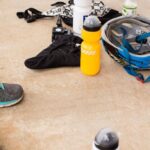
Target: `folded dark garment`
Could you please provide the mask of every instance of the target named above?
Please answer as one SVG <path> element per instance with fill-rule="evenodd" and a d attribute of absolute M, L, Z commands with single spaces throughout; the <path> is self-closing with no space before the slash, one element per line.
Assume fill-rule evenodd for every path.
<path fill-rule="evenodd" d="M 41 52 L 36 56 L 32 58 L 26 60 L 25 62 L 25 66 L 31 69 L 39 69 L 54 68 L 66 66 L 67 67 L 79 66 L 80 64 L 80 44 L 82 43 L 82 39 L 76 36 L 72 35 L 64 35 L 63 37 L 59 38 L 48 47 Z"/>
<path fill-rule="evenodd" d="M 106 23 L 108 21 L 112 19 L 123 15 L 116 10 L 112 9 L 107 13 L 107 14 L 102 17 L 99 17 L 100 21 L 101 21 L 102 25 Z"/>

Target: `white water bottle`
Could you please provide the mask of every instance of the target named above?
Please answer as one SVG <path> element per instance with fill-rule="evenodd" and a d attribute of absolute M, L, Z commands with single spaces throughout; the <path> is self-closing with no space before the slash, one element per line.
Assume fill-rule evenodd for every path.
<path fill-rule="evenodd" d="M 122 12 L 123 15 L 136 15 L 137 7 L 137 0 L 124 0 Z"/>
<path fill-rule="evenodd" d="M 92 9 L 92 0 L 74 0 L 73 15 L 73 30 L 75 34 L 80 36 L 81 35 L 81 31 L 83 26 L 83 23 L 86 17 L 91 13 Z"/>

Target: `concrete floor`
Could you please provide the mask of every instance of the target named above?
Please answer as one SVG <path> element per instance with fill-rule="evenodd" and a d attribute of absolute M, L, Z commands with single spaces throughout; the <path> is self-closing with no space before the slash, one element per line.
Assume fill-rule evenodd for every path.
<path fill-rule="evenodd" d="M 46 0 L 43 2 L 40 0 L 8 0 L 10 1 L 2 0 L 0 2 L 0 80 L 3 82 L 8 82 L 19 83 L 23 85 L 25 92 L 25 97 L 22 103 L 10 108 L 0 109 L 0 147 L 4 150 L 80 150 L 91 150 L 92 141 L 98 130 L 104 127 L 111 127 L 119 134 L 120 140 L 120 150 L 150 150 L 150 84 L 143 85 L 125 73 L 121 66 L 117 65 L 102 49 L 102 69 L 100 74 L 94 77 L 86 77 L 81 74 L 79 68 L 69 68 L 51 69 L 40 71 L 35 71 L 27 69 L 24 65 L 24 60 L 35 55 L 50 44 L 52 27 L 55 23 L 54 20 L 40 20 L 32 24 L 28 24 L 23 20 L 19 20 L 15 14 L 17 11 L 21 11 L 32 6 L 38 9 L 44 10 L 48 9 L 50 4 L 56 1 Z M 139 13 L 149 17 L 150 11 L 150 5 L 149 0 L 139 0 Z M 104 2 L 109 6 L 121 10 L 121 0 L 105 0 Z"/>

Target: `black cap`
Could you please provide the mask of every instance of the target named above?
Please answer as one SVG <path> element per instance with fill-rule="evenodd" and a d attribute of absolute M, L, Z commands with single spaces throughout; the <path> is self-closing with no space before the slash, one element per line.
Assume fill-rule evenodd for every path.
<path fill-rule="evenodd" d="M 97 16 L 93 15 L 91 15 L 87 17 L 84 22 L 83 28 L 88 31 L 96 31 L 100 30 L 101 26 L 101 23 Z"/>
<path fill-rule="evenodd" d="M 118 148 L 119 144 L 119 139 L 116 133 L 108 131 L 107 133 L 107 131 L 103 131 L 103 133 L 101 132 L 99 132 L 95 138 L 95 145 L 98 149 L 103 150 L 116 150 Z M 108 129 L 103 129 L 106 130 Z"/>

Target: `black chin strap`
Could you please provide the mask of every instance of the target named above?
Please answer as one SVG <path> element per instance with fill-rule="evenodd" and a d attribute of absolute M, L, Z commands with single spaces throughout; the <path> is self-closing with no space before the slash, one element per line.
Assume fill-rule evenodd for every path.
<path fill-rule="evenodd" d="M 53 9 L 52 9 L 54 12 L 49 11 L 52 13 L 49 14 L 45 13 L 45 14 L 42 12 L 34 8 L 30 8 L 28 9 L 23 12 L 17 12 L 17 14 L 18 18 L 22 19 L 23 18 L 28 22 L 26 23 L 30 23 L 36 21 L 38 19 L 46 17 L 52 17 L 56 15 L 52 14 L 57 10 Z M 55 7 L 56 8 L 61 7 L 65 5 L 66 5 L 66 3 L 59 1 L 57 2 L 52 4 L 51 6 Z M 72 3 L 72 1 L 69 1 L 69 3 Z"/>
<path fill-rule="evenodd" d="M 27 23 L 33 22 L 38 19 L 41 18 L 47 17 L 43 15 L 42 16 L 42 12 L 34 8 L 30 8 L 28 9 L 23 12 L 17 12 L 18 19 L 19 17 L 20 19 L 23 18 L 27 21 Z"/>

